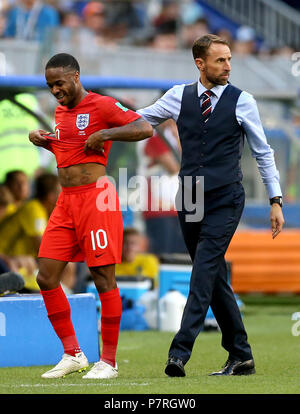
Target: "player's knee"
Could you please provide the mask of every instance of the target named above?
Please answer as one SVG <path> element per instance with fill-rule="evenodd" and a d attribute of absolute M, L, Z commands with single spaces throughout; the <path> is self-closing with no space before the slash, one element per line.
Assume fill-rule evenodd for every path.
<path fill-rule="evenodd" d="M 97 270 L 93 269 L 94 270 L 90 269 L 93 277 L 96 288 L 99 293 L 103 293 L 111 290 L 117 287 L 115 278 L 114 273 L 110 272 L 109 272 L 105 269 L 106 270 L 99 268 Z"/>
<path fill-rule="evenodd" d="M 58 288 L 59 283 L 56 278 L 52 276 L 48 273 L 47 272 L 39 271 L 36 279 L 39 286 L 41 290 L 46 290 L 55 289 L 57 286 Z"/>
<path fill-rule="evenodd" d="M 104 277 L 97 277 L 96 279 L 94 278 L 95 285 L 99 293 L 104 293 L 109 291 L 115 288 L 116 286 L 116 282 L 112 280 L 108 279 Z"/>
<path fill-rule="evenodd" d="M 41 290 L 47 290 L 49 289 L 48 285 L 49 283 L 48 279 L 46 275 L 40 271 L 39 271 L 36 278 L 37 283 L 39 286 Z"/>
<path fill-rule="evenodd" d="M 49 290 L 58 287 L 59 283 L 59 281 L 56 275 L 50 271 L 47 267 L 40 266 L 40 268 L 36 279 L 39 286 L 41 290 Z"/>

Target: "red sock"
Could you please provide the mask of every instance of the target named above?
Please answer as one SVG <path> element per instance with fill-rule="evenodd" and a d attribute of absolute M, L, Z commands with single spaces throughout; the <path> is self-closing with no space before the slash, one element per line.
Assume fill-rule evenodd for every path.
<path fill-rule="evenodd" d="M 66 296 L 64 292 L 60 286 L 54 289 L 45 291 L 41 291 L 48 314 L 48 317 L 57 335 L 61 341 L 63 345 L 65 353 L 75 356 L 75 354 L 81 351 L 79 346 L 73 326 L 71 318 L 71 312 L 70 305 Z"/>
<path fill-rule="evenodd" d="M 119 292 L 118 287 L 112 290 L 104 293 L 100 293 L 99 295 L 101 303 L 101 326 L 102 348 L 101 360 L 114 366 L 115 366 L 115 358 L 117 349 L 120 326 L 121 317 L 122 313 L 122 303 Z"/>

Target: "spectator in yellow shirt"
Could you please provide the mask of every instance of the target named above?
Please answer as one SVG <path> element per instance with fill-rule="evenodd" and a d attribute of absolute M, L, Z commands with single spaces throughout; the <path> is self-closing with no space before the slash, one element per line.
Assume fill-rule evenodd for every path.
<path fill-rule="evenodd" d="M 0 252 L 10 256 L 27 255 L 36 257 L 44 230 L 47 224 L 49 216 L 54 208 L 60 189 L 57 176 L 50 174 L 44 174 L 37 178 L 36 183 L 36 193 L 34 198 L 25 202 L 16 212 L 5 219 L 0 224 Z"/>
<path fill-rule="evenodd" d="M 13 202 L 13 197 L 6 185 L 2 184 L 0 184 L 0 224 L 3 219 L 4 219 L 9 215 L 14 213 L 15 212 L 17 207 L 16 206 Z"/>
<path fill-rule="evenodd" d="M 21 170 L 12 170 L 14 171 L 9 171 L 6 175 L 4 184 L 10 192 L 13 198 L 13 202 L 18 209 L 29 197 L 30 193 L 30 184 L 29 179 L 26 173 Z"/>
<path fill-rule="evenodd" d="M 38 177 L 35 182 L 35 197 L 27 201 L 13 214 L 3 219 L 0 224 L 0 256 L 9 264 L 11 269 L 20 272 L 25 280 L 25 288 L 31 291 L 39 291 L 35 276 L 37 269 L 37 264 L 36 259 L 42 236 L 48 221 L 50 215 L 55 206 L 58 195 L 61 189 L 56 175 L 47 173 Z M 64 282 L 69 289 L 74 284 L 75 272 L 75 267 L 71 264 L 66 267 Z"/>
<path fill-rule="evenodd" d="M 123 239 L 122 261 L 120 264 L 116 264 L 116 277 L 140 276 L 151 278 L 153 287 L 157 287 L 159 268 L 159 262 L 156 256 L 148 253 L 144 253 L 143 238 L 141 233 L 136 228 L 124 228 Z"/>

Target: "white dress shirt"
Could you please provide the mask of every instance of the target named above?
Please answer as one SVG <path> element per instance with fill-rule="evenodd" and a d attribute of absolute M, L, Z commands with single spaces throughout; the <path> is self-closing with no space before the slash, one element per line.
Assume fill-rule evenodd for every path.
<path fill-rule="evenodd" d="M 236 119 L 243 129 L 247 139 L 252 155 L 256 160 L 257 164 L 262 180 L 266 187 L 269 198 L 282 195 L 279 179 L 279 173 L 275 166 L 274 152 L 268 143 L 262 126 L 256 102 L 252 95 L 243 90 L 238 99 L 236 107 Z M 180 114 L 182 97 L 185 84 L 180 85 L 176 85 L 170 89 L 159 99 L 153 104 L 145 108 L 136 111 L 154 127 L 166 120 L 171 118 L 176 122 Z M 224 85 L 217 85 L 210 90 L 214 94 L 211 96 L 212 110 L 213 111 L 217 103 L 228 84 Z M 198 80 L 198 96 L 200 97 L 206 89 Z M 202 102 L 202 97 L 199 101 L 200 106 Z"/>

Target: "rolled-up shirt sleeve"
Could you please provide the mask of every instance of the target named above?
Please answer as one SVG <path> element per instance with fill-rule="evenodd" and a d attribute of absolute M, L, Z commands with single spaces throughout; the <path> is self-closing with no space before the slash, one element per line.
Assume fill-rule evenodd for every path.
<path fill-rule="evenodd" d="M 182 96 L 183 90 L 185 85 L 176 85 L 170 89 L 160 98 L 153 104 L 147 107 L 135 111 L 139 114 L 154 127 L 158 125 L 168 119 L 172 119 L 176 122 L 180 113 Z"/>
<path fill-rule="evenodd" d="M 252 95 L 246 92 L 242 92 L 237 103 L 236 112 L 236 117 L 239 123 L 242 127 L 245 133 L 252 155 L 256 160 L 259 172 L 268 194 L 270 198 L 277 196 L 282 196 L 280 184 L 280 177 L 279 172 L 276 167 L 273 149 L 270 146 L 267 141 L 260 118 L 256 102 Z"/>

